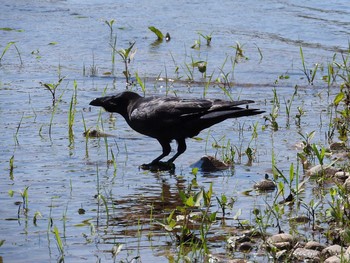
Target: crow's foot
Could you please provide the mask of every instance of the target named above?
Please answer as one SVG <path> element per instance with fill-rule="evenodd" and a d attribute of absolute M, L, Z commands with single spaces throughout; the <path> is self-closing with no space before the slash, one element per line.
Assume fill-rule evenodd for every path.
<path fill-rule="evenodd" d="M 148 170 L 154 172 L 163 171 L 167 171 L 174 172 L 175 170 L 175 164 L 171 162 L 152 162 L 148 164 L 143 164 L 139 167 L 144 170 Z"/>

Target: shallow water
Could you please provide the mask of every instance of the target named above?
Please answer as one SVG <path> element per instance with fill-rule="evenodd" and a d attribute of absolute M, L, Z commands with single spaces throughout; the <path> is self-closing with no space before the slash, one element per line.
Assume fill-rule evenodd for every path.
<path fill-rule="evenodd" d="M 151 205 L 155 207 L 153 213 L 155 220 L 162 220 L 179 201 L 178 190 L 187 186 L 193 177 L 190 166 L 204 154 L 215 155 L 221 159 L 224 149 L 212 147 L 215 143 L 226 146 L 228 141 L 238 149 L 244 151 L 252 138 L 252 126 L 257 122 L 258 138 L 251 143 L 256 152 L 253 166 L 246 166 L 247 156 L 236 157 L 235 169 L 207 174 L 198 173 L 198 184 L 208 189 L 212 181 L 215 197 L 224 194 L 237 200 L 226 221 L 230 227 L 238 224 L 231 217 L 241 208 L 243 219 L 252 220 L 251 212 L 254 207 L 263 207 L 272 195 L 261 195 L 253 191 L 248 196 L 242 193 L 270 172 L 273 146 L 278 169 L 288 172 L 291 163 L 297 164 L 295 144 L 303 139 L 297 134 L 316 131 L 314 142 L 327 146 L 325 137 L 330 119 L 326 109 L 339 89 L 336 83 L 330 90 L 320 78 L 327 72 L 320 72 L 313 86 L 309 85 L 303 73 L 299 47 L 303 47 L 307 67 L 312 68 L 314 64 L 330 62 L 333 55 L 347 49 L 350 29 L 350 6 L 346 0 L 323 3 L 319 1 L 222 1 L 218 3 L 210 1 L 180 1 L 164 3 L 160 1 L 129 1 L 122 3 L 110 1 L 10 1 L 4 0 L 0 12 L 0 28 L 10 28 L 14 30 L 0 30 L 0 52 L 13 40 L 19 51 L 23 65 L 13 45 L 2 57 L 0 71 L 0 116 L 2 127 L 0 157 L 1 176 L 0 239 L 5 241 L 0 250 L 3 262 L 54 262 L 60 257 L 50 225 L 57 226 L 64 245 L 65 261 L 70 262 L 112 261 L 113 244 L 123 244 L 123 249 L 115 260 L 130 259 L 139 255 L 142 262 L 165 261 L 176 255 L 176 246 L 171 238 L 155 224 L 151 224 Z M 233 98 L 252 99 L 256 101 L 256 106 L 270 113 L 274 87 L 280 99 L 279 131 L 274 132 L 269 128 L 263 130 L 264 120 L 262 116 L 227 121 L 201 133 L 202 140 L 188 139 L 188 150 L 176 160 L 175 175 L 165 172 L 157 174 L 140 170 L 138 166 L 151 160 L 160 153 L 160 146 L 156 141 L 131 131 L 122 118 L 103 112 L 99 123 L 99 109 L 88 107 L 90 100 L 102 94 L 105 89 L 109 95 L 125 89 L 122 63 L 118 56 L 112 76 L 103 74 L 112 71 L 110 32 L 104 21 L 115 19 L 113 36 L 117 34 L 117 49 L 128 47 L 129 42 L 136 41 L 137 52 L 130 65 L 131 74 L 145 78 L 147 94 L 168 94 L 189 97 L 203 97 L 205 81 L 197 70 L 193 71 L 195 83 L 185 81 L 190 73 L 184 64 L 201 60 L 208 61 L 207 75 L 213 74 L 213 81 L 232 71 L 231 62 L 224 59 L 234 55 L 236 42 L 242 44 L 246 59 L 241 60 L 229 76 L 235 85 L 228 91 Z M 296 84 L 299 88 L 291 107 L 291 116 L 295 116 L 298 106 L 305 110 L 299 129 L 291 118 L 291 128 L 286 128 L 285 100 L 291 99 Z M 66 77 L 56 92 L 62 99 L 53 115 L 51 135 L 49 129 L 53 110 L 50 93 L 38 83 L 56 83 L 60 75 Z M 68 114 L 75 80 L 77 84 L 77 101 L 73 138 L 68 135 Z M 84 124 L 89 128 L 103 127 L 104 131 L 115 137 L 84 139 Z M 171 41 L 158 44 L 148 26 L 154 26 L 171 35 Z M 203 38 L 200 51 L 189 48 L 200 38 L 197 32 L 213 35 L 211 46 L 207 47 Z M 216 241 L 210 248 L 211 253 L 228 257 L 224 241 Z M 209 85 L 206 97 L 227 98 L 223 90 L 216 85 Z M 24 214 L 21 203 L 24 187 L 28 187 L 28 211 Z M 211 235 L 226 233 L 218 221 L 213 227 Z M 103 202 L 96 199 L 98 192 L 107 198 L 109 219 Z M 312 198 L 314 184 L 310 181 L 304 198 Z M 174 84 L 156 80 L 158 76 L 175 79 Z M 96 65 L 98 72 L 93 78 L 88 76 L 92 65 Z M 114 153 L 117 166 L 106 164 Z M 11 155 L 14 159 L 13 175 L 9 172 Z M 42 215 L 34 225 L 33 218 L 37 211 Z M 290 79 L 277 79 L 282 75 L 288 75 Z M 80 208 L 86 209 L 84 214 L 77 213 Z M 212 211 L 218 209 L 215 199 Z M 267 261 L 262 257 L 257 257 L 257 261 Z"/>

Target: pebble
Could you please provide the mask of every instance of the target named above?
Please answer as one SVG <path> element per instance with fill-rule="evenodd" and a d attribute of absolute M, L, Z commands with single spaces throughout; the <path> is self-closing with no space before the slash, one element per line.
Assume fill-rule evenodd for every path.
<path fill-rule="evenodd" d="M 292 235 L 284 233 L 280 234 L 277 234 L 272 236 L 267 239 L 267 243 L 271 245 L 272 246 L 274 246 L 279 249 L 284 249 L 292 247 L 293 243 L 294 243 L 294 239 Z"/>
<path fill-rule="evenodd" d="M 323 245 L 318 242 L 314 241 L 310 241 L 306 243 L 304 248 L 307 249 L 311 249 L 315 250 L 322 251 L 326 246 Z"/>
<path fill-rule="evenodd" d="M 259 182 L 255 183 L 253 187 L 258 190 L 261 191 L 265 192 L 268 191 L 274 191 L 276 188 L 276 184 L 272 180 L 268 178 L 268 176 L 266 173 L 265 178 L 265 179 Z"/>
<path fill-rule="evenodd" d="M 253 248 L 253 243 L 249 242 L 242 242 L 244 243 L 240 244 L 238 250 L 242 252 L 250 252 Z"/>
<path fill-rule="evenodd" d="M 339 171 L 340 172 L 336 172 L 334 175 L 335 178 L 339 180 L 344 182 L 345 180 L 349 178 L 350 174 L 349 172 Z"/>
<path fill-rule="evenodd" d="M 309 249 L 303 248 L 298 248 L 293 252 L 293 256 L 299 260 L 305 260 L 310 259 L 314 260 L 311 262 L 320 262 L 320 260 L 321 252 L 316 250 Z"/>
<path fill-rule="evenodd" d="M 323 262 L 326 263 L 341 263 L 341 261 L 339 257 L 337 256 L 332 256 L 328 258 Z"/>
<path fill-rule="evenodd" d="M 327 247 L 322 250 L 322 254 L 326 256 L 327 257 L 336 255 L 340 255 L 342 252 L 342 247 L 339 245 L 333 245 L 328 247 Z M 343 252 L 345 252 L 345 249 L 343 249 Z"/>
<path fill-rule="evenodd" d="M 343 186 L 349 193 L 350 190 L 350 178 L 347 178 L 344 183 Z"/>
<path fill-rule="evenodd" d="M 307 170 L 305 174 L 307 176 L 316 176 L 321 174 L 322 173 L 329 177 L 333 177 L 335 174 L 335 173 L 339 171 L 338 168 L 336 168 L 332 166 L 325 165 L 321 165 L 319 164 Z"/>
<path fill-rule="evenodd" d="M 342 151 L 346 150 L 346 146 L 344 142 L 335 142 L 331 144 L 330 145 L 330 150 L 336 151 L 340 151 L 344 150 Z"/>

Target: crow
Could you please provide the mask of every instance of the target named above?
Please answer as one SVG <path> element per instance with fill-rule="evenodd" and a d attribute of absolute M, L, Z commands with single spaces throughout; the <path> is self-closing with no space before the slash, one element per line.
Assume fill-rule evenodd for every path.
<path fill-rule="evenodd" d="M 155 165 L 161 162 L 160 160 L 169 155 L 171 150 L 171 141 L 175 140 L 178 146 L 176 154 L 166 162 L 172 164 L 176 158 L 186 151 L 186 144 L 185 139 L 193 137 L 197 135 L 204 129 L 208 128 L 229 118 L 235 118 L 255 115 L 265 112 L 258 109 L 249 109 L 247 104 L 254 103 L 252 100 L 228 101 L 217 99 L 187 99 L 175 97 L 143 97 L 136 93 L 130 91 L 126 91 L 116 95 L 97 98 L 91 101 L 89 105 L 102 107 L 109 112 L 115 112 L 123 116 L 127 123 L 133 130 L 158 140 L 162 147 L 162 154 L 153 160 L 149 165 Z M 246 107 L 238 107 L 241 105 L 247 105 Z"/>

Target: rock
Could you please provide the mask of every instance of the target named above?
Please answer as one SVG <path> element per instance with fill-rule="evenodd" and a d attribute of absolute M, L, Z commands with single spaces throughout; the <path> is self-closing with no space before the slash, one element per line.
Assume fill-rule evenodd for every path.
<path fill-rule="evenodd" d="M 350 174 L 349 172 L 339 171 L 335 173 L 334 176 L 337 179 L 344 182 L 345 180 L 349 178 Z"/>
<path fill-rule="evenodd" d="M 253 248 L 253 243 L 249 242 L 244 242 L 240 244 L 238 248 L 238 250 L 242 252 L 246 252 L 246 253 L 251 251 Z"/>
<path fill-rule="evenodd" d="M 313 261 L 311 262 L 320 262 L 320 260 L 321 252 L 316 250 L 302 248 L 298 248 L 293 252 L 293 256 L 299 260 L 303 260 L 303 261 L 308 259 L 312 259 Z"/>
<path fill-rule="evenodd" d="M 343 186 L 346 190 L 348 193 L 350 190 L 350 178 L 346 179 L 343 185 Z"/>
<path fill-rule="evenodd" d="M 267 173 L 265 176 L 265 179 L 261 181 L 254 184 L 254 189 L 258 189 L 256 190 L 266 192 L 270 191 L 274 191 L 276 188 L 276 184 L 270 178 L 269 180 Z"/>
<path fill-rule="evenodd" d="M 218 160 L 215 158 L 211 156 L 203 156 L 200 160 L 190 166 L 201 169 L 204 172 L 211 172 L 220 170 L 224 170 L 230 168 L 230 165 Z"/>
<path fill-rule="evenodd" d="M 268 179 L 269 180 L 263 180 L 259 182 L 254 185 L 254 188 L 260 191 L 266 192 L 270 191 L 274 191 L 276 189 L 276 185 L 273 181 Z"/>
<path fill-rule="evenodd" d="M 341 261 L 339 257 L 337 256 L 332 256 L 328 258 L 323 262 L 326 263 L 341 263 Z"/>
<path fill-rule="evenodd" d="M 244 234 L 243 235 L 237 236 L 233 236 L 228 238 L 227 240 L 227 244 L 228 248 L 236 249 L 238 247 L 239 250 L 243 243 L 250 243 L 251 240 L 250 237 Z"/>
<path fill-rule="evenodd" d="M 345 254 L 347 259 L 350 259 L 350 246 L 349 246 L 346 251 Z"/>
<path fill-rule="evenodd" d="M 338 168 L 332 167 L 334 166 L 326 165 L 321 165 L 319 164 L 307 170 L 305 174 L 307 176 L 316 176 L 324 174 L 325 175 L 329 177 L 333 177 L 335 174 L 335 173 L 339 171 Z"/>
<path fill-rule="evenodd" d="M 344 254 L 345 250 L 346 249 L 341 249 L 343 248 L 339 245 L 333 245 L 328 247 L 327 247 L 322 250 L 322 254 L 327 257 L 333 256 L 335 255 L 339 255 L 343 252 Z"/>
<path fill-rule="evenodd" d="M 331 144 L 330 145 L 330 150 L 335 151 L 344 151 L 346 150 L 346 146 L 344 142 L 335 142 Z"/>
<path fill-rule="evenodd" d="M 294 243 L 294 239 L 292 235 L 284 233 L 280 234 L 277 234 L 272 236 L 267 239 L 267 243 L 272 246 L 274 246 L 279 249 L 286 249 L 292 247 L 293 243 Z"/>
<path fill-rule="evenodd" d="M 278 251 L 276 254 L 276 258 L 278 261 L 279 262 L 283 262 L 287 255 L 287 250 L 280 250 L 282 251 Z"/>
<path fill-rule="evenodd" d="M 314 241 L 310 241 L 306 243 L 304 248 L 307 249 L 311 249 L 319 251 L 321 251 L 326 247 L 318 242 Z"/>

